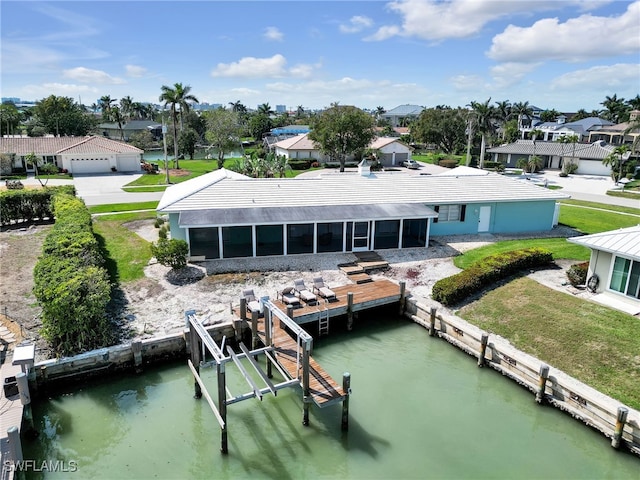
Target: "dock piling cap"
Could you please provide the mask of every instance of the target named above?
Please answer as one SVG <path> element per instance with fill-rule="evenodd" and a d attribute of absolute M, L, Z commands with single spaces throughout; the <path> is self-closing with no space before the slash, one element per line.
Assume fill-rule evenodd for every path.
<path fill-rule="evenodd" d="M 12 364 L 21 366 L 23 371 L 27 370 L 34 365 L 35 357 L 35 344 L 28 344 L 15 347 L 13 357 Z"/>

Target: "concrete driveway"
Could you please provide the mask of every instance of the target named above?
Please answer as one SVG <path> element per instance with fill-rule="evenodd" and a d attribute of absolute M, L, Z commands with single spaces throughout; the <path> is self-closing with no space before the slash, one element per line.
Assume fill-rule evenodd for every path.
<path fill-rule="evenodd" d="M 109 173 L 107 174 L 79 175 L 74 176 L 73 181 L 78 196 L 83 199 L 88 206 L 105 204 L 154 201 L 159 201 L 164 192 L 144 192 L 136 193 L 126 192 L 121 189 L 144 174 Z"/>

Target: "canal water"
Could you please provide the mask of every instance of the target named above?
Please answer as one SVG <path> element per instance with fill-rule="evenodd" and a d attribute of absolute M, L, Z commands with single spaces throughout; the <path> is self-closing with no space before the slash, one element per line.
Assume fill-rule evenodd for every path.
<path fill-rule="evenodd" d="M 220 430 L 205 399 L 193 399 L 193 379 L 186 364 L 173 365 L 56 395 L 34 406 L 34 420 L 41 433 L 36 441 L 24 441 L 25 458 L 35 459 L 37 464 L 46 459 L 78 464 L 77 473 L 33 473 L 30 478 L 114 479 L 118 478 L 313 479 L 636 479 L 640 478 L 640 458 L 611 449 L 608 439 L 550 406 L 537 406 L 531 393 L 488 368 L 479 369 L 474 359 L 440 339 L 429 337 L 426 330 L 405 320 L 366 320 L 360 317 L 353 332 L 337 332 L 316 342 L 313 356 L 340 384 L 344 371 L 351 372 L 350 427 L 347 433 L 340 430 L 341 404 L 322 409 L 311 406 L 310 427 L 302 426 L 301 391 L 288 388 L 273 396 L 249 400 L 228 406 L 229 455 L 220 454 Z M 227 383 L 233 395 L 250 391 L 232 364 L 227 367 Z M 215 369 L 200 370 L 215 399 Z"/>

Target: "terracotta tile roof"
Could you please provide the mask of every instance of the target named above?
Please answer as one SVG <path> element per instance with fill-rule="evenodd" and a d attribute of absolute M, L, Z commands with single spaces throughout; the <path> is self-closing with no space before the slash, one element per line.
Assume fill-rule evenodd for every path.
<path fill-rule="evenodd" d="M 0 138 L 0 153 L 23 155 L 31 153 L 38 155 L 56 155 L 62 153 L 88 153 L 92 154 L 113 153 L 142 153 L 144 151 L 125 143 L 112 140 L 103 137 L 93 136 L 85 137 L 4 137 Z"/>

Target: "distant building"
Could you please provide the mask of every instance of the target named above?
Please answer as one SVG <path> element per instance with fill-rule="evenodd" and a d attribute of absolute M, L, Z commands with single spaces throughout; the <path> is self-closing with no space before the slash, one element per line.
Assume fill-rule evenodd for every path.
<path fill-rule="evenodd" d="M 275 108 L 276 113 L 281 114 L 286 113 L 287 111 L 286 105 L 276 105 Z"/>
<path fill-rule="evenodd" d="M 395 107 L 381 115 L 381 118 L 389 122 L 392 127 L 400 127 L 398 126 L 406 127 L 407 123 L 417 119 L 424 109 L 423 106 L 406 104 Z"/>

